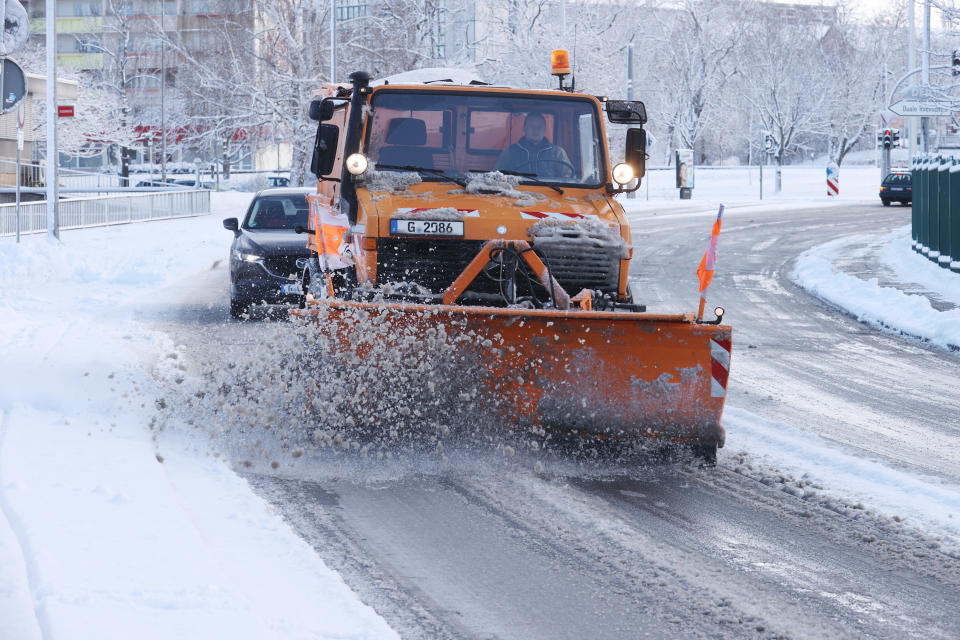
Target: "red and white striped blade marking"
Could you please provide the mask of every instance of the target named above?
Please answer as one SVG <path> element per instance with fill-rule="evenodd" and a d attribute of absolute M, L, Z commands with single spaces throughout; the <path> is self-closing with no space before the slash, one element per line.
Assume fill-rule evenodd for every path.
<path fill-rule="evenodd" d="M 711 361 L 712 368 L 711 393 L 711 397 L 725 397 L 729 374 L 730 361 L 732 341 L 730 339 L 724 340 L 711 339 Z"/>
<path fill-rule="evenodd" d="M 583 214 L 575 213 L 553 212 L 527 211 L 521 211 L 522 218 L 527 219 L 536 219 L 540 220 L 548 218 L 571 220 L 576 220 L 592 218 L 596 218 L 598 214 Z"/>

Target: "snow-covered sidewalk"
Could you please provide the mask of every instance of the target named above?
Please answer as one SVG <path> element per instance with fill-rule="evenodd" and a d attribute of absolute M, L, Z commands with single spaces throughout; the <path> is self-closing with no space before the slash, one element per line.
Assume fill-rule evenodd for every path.
<path fill-rule="evenodd" d="M 880 237 L 863 235 L 841 238 L 808 250 L 798 257 L 794 278 L 805 289 L 824 300 L 875 326 L 913 336 L 945 348 L 960 349 L 960 275 L 942 268 L 910 249 L 910 227 L 906 226 Z M 865 279 L 858 276 L 856 264 L 868 264 L 871 276 Z M 875 273 L 884 275 L 881 280 Z"/>
<path fill-rule="evenodd" d="M 120 638 L 391 638 L 397 634 L 344 583 L 224 462 L 187 448 L 165 459 L 157 454 L 150 427 L 156 397 L 149 368 L 164 365 L 156 359 L 171 350 L 162 335 L 136 323 L 133 310 L 159 288 L 205 270 L 226 256 L 230 239 L 220 220 L 242 211 L 252 194 L 214 193 L 214 215 L 189 219 L 66 232 L 61 245 L 39 237 L 0 241 L 0 621 L 0 638 L 57 640 Z"/>

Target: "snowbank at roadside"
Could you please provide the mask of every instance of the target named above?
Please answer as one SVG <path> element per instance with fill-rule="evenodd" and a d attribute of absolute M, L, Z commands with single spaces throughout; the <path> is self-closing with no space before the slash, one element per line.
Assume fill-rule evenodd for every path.
<path fill-rule="evenodd" d="M 842 272 L 834 266 L 835 259 L 843 255 L 849 245 L 863 242 L 864 237 L 855 236 L 838 239 L 810 249 L 799 256 L 793 279 L 804 288 L 824 300 L 856 316 L 859 320 L 873 325 L 913 336 L 946 348 L 960 348 L 960 309 L 937 311 L 925 296 L 905 293 L 896 288 L 879 286 L 877 278 L 864 280 Z M 886 246 L 881 255 L 901 282 L 916 284 L 944 299 L 960 303 L 960 275 L 948 272 L 909 249 L 908 228 L 895 230 L 881 240 Z"/>
<path fill-rule="evenodd" d="M 886 265 L 892 269 L 900 281 L 916 283 L 924 288 L 937 294 L 941 299 L 960 306 L 960 275 L 937 265 L 911 248 L 911 230 L 908 225 L 893 232 L 884 239 L 885 245 L 881 258 Z"/>
<path fill-rule="evenodd" d="M 225 463 L 189 448 L 166 459 L 157 455 L 150 426 L 156 396 L 148 369 L 170 348 L 162 335 L 137 324 L 134 312 L 156 289 L 210 268 L 214 261 L 226 259 L 230 235 L 221 227 L 221 218 L 241 214 L 252 194 L 214 193 L 211 216 L 64 232 L 61 244 L 36 236 L 0 241 L 0 483 L 0 638 L 32 639 L 119 638 L 389 638 L 397 635 L 368 607 L 316 555 Z"/>

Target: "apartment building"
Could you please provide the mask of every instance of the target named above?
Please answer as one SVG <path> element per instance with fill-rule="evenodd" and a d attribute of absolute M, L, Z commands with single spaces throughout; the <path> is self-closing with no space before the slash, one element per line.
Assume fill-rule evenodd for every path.
<path fill-rule="evenodd" d="M 158 144 L 152 144 L 166 122 L 169 162 L 192 162 L 197 156 L 207 161 L 220 152 L 213 148 L 188 148 L 176 117 L 191 108 L 189 98 L 182 98 L 180 84 L 186 80 L 186 66 L 180 54 L 162 44 L 161 32 L 181 43 L 189 56 L 197 61 L 221 55 L 224 23 L 246 24 L 253 30 L 262 22 L 257 10 L 258 0 L 56 0 L 57 56 L 61 73 L 88 82 L 111 86 L 125 95 L 129 116 L 144 136 L 135 145 L 134 163 L 160 159 Z M 375 50 L 384 36 L 396 37 L 396 23 L 390 17 L 413 7 L 423 15 L 410 23 L 410 39 L 417 39 L 419 52 L 407 62 L 418 67 L 471 62 L 475 56 L 476 10 L 474 0 L 428 0 L 416 5 L 388 0 L 318 0 L 316 7 L 317 56 L 322 68 L 328 68 L 330 55 L 327 7 L 333 5 L 338 41 L 345 44 L 337 50 L 338 66 L 344 77 L 356 66 L 377 74 L 395 72 L 402 61 L 390 59 L 382 70 L 374 59 L 364 59 L 365 51 Z M 249 137 L 241 133 L 232 163 L 235 168 L 276 168 L 278 161 L 289 163 L 289 143 L 272 139 L 261 149 L 240 148 Z M 24 4 L 31 19 L 32 39 L 41 47 L 45 37 L 45 1 L 27 0 Z M 118 163 L 117 149 L 104 149 L 102 156 L 62 159 L 71 166 L 97 166 Z M 251 67 L 251 83 L 259 71 Z"/>
<path fill-rule="evenodd" d="M 141 143 L 135 146 L 134 162 L 145 162 L 151 155 L 159 163 L 159 152 L 152 153 L 147 144 L 158 136 L 166 115 L 177 100 L 178 80 L 183 63 L 181 56 L 163 44 L 161 32 L 181 42 L 191 56 L 202 58 L 212 47 L 216 25 L 228 17 L 234 20 L 246 19 L 241 11 L 248 3 L 237 0 L 56 0 L 57 63 L 61 74 L 78 77 L 80 81 L 106 85 L 125 95 L 132 126 L 143 133 Z M 45 1 L 30 0 L 23 2 L 31 19 L 31 38 L 41 47 L 45 41 Z M 169 144 L 168 161 L 175 162 L 196 157 L 200 150 L 182 148 L 175 143 L 184 137 L 176 131 L 177 122 L 169 122 L 167 127 Z M 62 163 L 77 166 L 112 164 L 117 162 L 117 150 L 105 148 L 101 157 L 62 159 Z"/>

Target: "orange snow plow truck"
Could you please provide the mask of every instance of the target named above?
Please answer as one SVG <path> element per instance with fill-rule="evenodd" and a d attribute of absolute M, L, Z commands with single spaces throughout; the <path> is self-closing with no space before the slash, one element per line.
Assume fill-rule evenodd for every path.
<path fill-rule="evenodd" d="M 326 85 L 310 106 L 310 117 L 319 122 L 310 169 L 318 178 L 318 192 L 310 197 L 309 227 L 296 230 L 307 235 L 312 258 L 302 261 L 302 305 L 294 313 L 311 319 L 356 366 L 377 367 L 384 353 L 443 336 L 457 344 L 447 355 L 459 358 L 464 372 L 498 404 L 498 424 L 604 438 L 647 438 L 690 445 L 697 454 L 711 461 L 726 437 L 721 423 L 730 361 L 731 327 L 720 324 L 722 313 L 710 322 L 692 314 L 649 314 L 627 287 L 632 248 L 630 227 L 615 194 L 636 190 L 644 173 L 646 112 L 642 102 L 610 100 L 565 89 L 562 52 L 555 52 L 554 75 L 561 76 L 558 90 L 537 90 L 492 86 L 450 70 L 420 70 L 373 83 L 365 72 L 352 73 L 350 84 Z M 610 167 L 604 117 L 611 122 L 627 125 L 625 163 Z M 370 343 L 371 331 L 381 343 Z"/>

